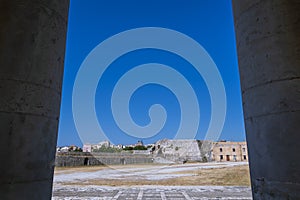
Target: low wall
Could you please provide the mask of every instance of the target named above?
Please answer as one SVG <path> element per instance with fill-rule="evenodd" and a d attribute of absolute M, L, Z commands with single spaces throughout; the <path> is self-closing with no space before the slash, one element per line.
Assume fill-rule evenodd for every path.
<path fill-rule="evenodd" d="M 89 165 L 115 165 L 136 164 L 140 164 L 153 163 L 153 156 L 151 155 L 140 155 L 129 153 L 93 153 L 93 154 L 85 152 L 59 152 L 56 154 L 55 165 L 55 166 L 60 167 L 80 166 Z"/>

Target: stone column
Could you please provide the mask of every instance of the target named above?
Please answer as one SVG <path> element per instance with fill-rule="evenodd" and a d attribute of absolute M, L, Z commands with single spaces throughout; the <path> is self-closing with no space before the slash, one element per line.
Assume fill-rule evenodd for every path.
<path fill-rule="evenodd" d="M 61 97 L 61 86 L 62 82 L 66 36 L 69 0 L 0 0 L 0 7 L 0 196 L 0 200 L 31 199 L 51 199 L 53 173 Z"/>
<path fill-rule="evenodd" d="M 233 7 L 237 45 L 238 59 L 242 91 L 244 115 L 249 154 L 252 189 L 254 199 L 300 199 L 300 83 L 300 2 L 291 0 L 233 0 Z"/>

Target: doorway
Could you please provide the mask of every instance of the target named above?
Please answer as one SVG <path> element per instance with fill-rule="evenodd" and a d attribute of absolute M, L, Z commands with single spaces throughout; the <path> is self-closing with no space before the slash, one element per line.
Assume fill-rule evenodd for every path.
<path fill-rule="evenodd" d="M 87 156 L 84 160 L 84 166 L 90 165 L 89 164 L 89 160 Z"/>
<path fill-rule="evenodd" d="M 226 155 L 226 161 L 230 161 L 230 155 Z"/>

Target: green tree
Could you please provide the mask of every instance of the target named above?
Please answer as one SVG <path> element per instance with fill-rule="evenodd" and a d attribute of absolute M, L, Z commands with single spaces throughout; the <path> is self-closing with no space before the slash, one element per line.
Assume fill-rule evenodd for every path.
<path fill-rule="evenodd" d="M 143 146 L 136 146 L 132 149 L 135 150 L 147 150 L 147 147 Z"/>

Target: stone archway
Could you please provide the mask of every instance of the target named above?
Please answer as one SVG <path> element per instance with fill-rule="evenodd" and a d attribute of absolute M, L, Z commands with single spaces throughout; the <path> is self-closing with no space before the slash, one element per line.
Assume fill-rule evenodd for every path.
<path fill-rule="evenodd" d="M 69 0 L 36 1 L 32 0 L 2 0 L 0 4 L 1 17 L 0 22 L 0 89 L 1 97 L 0 101 L 1 153 L 1 159 L 5 159 L 0 166 L 1 199 L 50 199 L 51 197 L 55 150 L 59 116 L 66 31 Z M 300 55 L 300 23 L 300 5 L 298 1 L 276 0 L 272 1 L 262 0 L 234 0 L 233 5 L 240 73 L 242 89 L 244 114 L 248 145 L 252 186 L 254 199 L 275 199 L 300 198 L 300 172 L 300 160 L 293 154 L 298 152 L 300 108 L 299 98 Z M 22 144 L 22 152 L 15 150 Z"/>
<path fill-rule="evenodd" d="M 90 164 L 89 162 L 89 158 L 87 157 L 84 158 L 84 164 L 83 162 L 84 166 L 86 166 Z"/>

